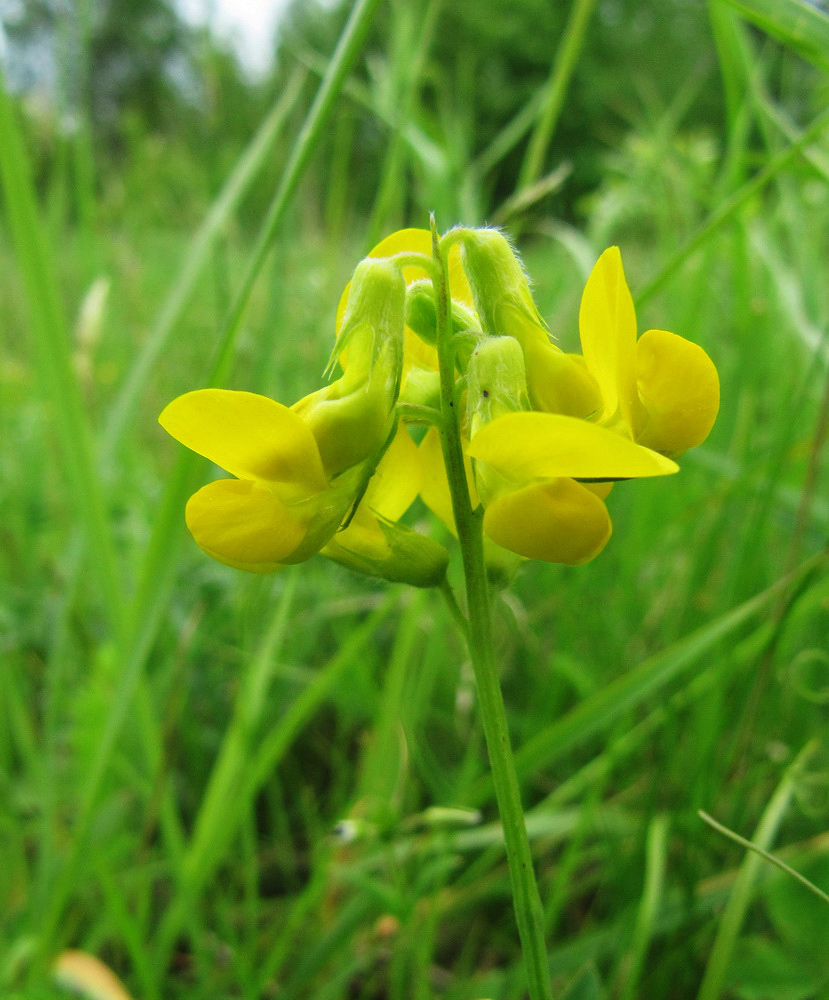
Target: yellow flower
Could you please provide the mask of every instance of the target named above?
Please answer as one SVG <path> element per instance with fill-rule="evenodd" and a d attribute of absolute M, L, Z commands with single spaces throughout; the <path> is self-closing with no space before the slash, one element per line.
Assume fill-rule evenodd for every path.
<path fill-rule="evenodd" d="M 192 391 L 171 402 L 158 418 L 162 426 L 179 441 L 237 477 L 209 483 L 190 498 L 186 510 L 186 524 L 201 548 L 219 562 L 261 574 L 308 558 L 328 544 L 364 492 L 394 428 L 394 408 L 399 388 L 402 359 L 404 285 L 398 267 L 385 260 L 363 261 L 355 273 L 351 303 L 343 318 L 343 343 L 348 345 L 351 363 L 342 378 L 288 407 L 261 395 L 218 389 Z"/>
<path fill-rule="evenodd" d="M 187 525 L 199 546 L 210 556 L 230 566 L 259 573 L 271 572 L 282 565 L 303 561 L 318 551 L 335 533 L 354 501 L 365 474 L 359 465 L 332 481 L 328 479 L 315 437 L 305 421 L 291 409 L 267 397 L 251 393 L 217 389 L 192 391 L 172 401 L 159 416 L 159 423 L 177 440 L 239 478 L 210 482 L 189 499 L 185 514 Z"/>
<path fill-rule="evenodd" d="M 465 451 L 475 462 L 475 482 L 484 510 L 483 532 L 496 544 L 526 558 L 577 565 L 595 557 L 607 542 L 613 530 L 603 499 L 609 491 L 609 483 L 579 483 L 575 479 L 624 478 L 667 474 L 678 469 L 672 461 L 604 428 L 575 417 L 526 411 L 523 407 L 526 387 L 522 349 L 511 337 L 492 337 L 481 343 L 469 361 L 467 411 L 471 439 Z"/>
<path fill-rule="evenodd" d="M 462 259 L 467 269 L 475 306 L 487 334 L 513 336 L 521 345 L 526 365 L 529 398 L 532 409 L 593 420 L 661 453 L 675 457 L 705 440 L 712 427 L 719 407 L 719 384 L 715 366 L 702 348 L 666 330 L 647 330 L 638 340 L 634 304 L 625 279 L 619 248 L 611 247 L 602 254 L 589 277 L 583 295 L 579 319 L 583 356 L 565 353 L 552 343 L 531 296 L 529 283 L 518 258 L 506 238 L 495 229 L 465 230 L 462 239 Z"/>
<path fill-rule="evenodd" d="M 494 542 L 524 557 L 576 565 L 590 560 L 600 552 L 610 537 L 611 525 L 603 499 L 609 490 L 607 483 L 579 482 L 575 480 L 603 480 L 666 475 L 679 470 L 674 462 L 607 429 L 575 417 L 537 412 L 519 412 L 502 415 L 480 429 L 468 445 L 468 455 L 489 468 L 488 495 L 482 498 L 485 507 L 484 531 Z"/>
<path fill-rule="evenodd" d="M 617 247 L 602 254 L 585 287 L 579 318 L 583 355 L 566 354 L 552 343 L 536 307 L 520 259 L 502 233 L 492 229 L 458 229 L 444 237 L 455 337 L 453 343 L 458 391 L 454 413 L 459 420 L 471 502 L 482 507 L 488 562 L 506 578 L 520 557 L 575 564 L 591 559 L 604 547 L 613 529 L 604 502 L 613 480 L 669 474 L 678 470 L 671 458 L 703 441 L 718 412 L 719 388 L 715 367 L 702 349 L 667 331 L 650 330 L 637 340 L 636 317 Z M 450 495 L 437 432 L 431 428 L 417 448 L 404 427 L 397 427 L 396 400 L 419 404 L 418 419 L 439 403 L 435 304 L 429 268 L 410 258 L 402 268 L 396 255 L 432 257 L 432 235 L 427 230 L 407 229 L 388 236 L 359 264 L 339 303 L 334 354 L 343 376 L 290 406 L 250 393 L 211 389 L 184 394 L 165 409 L 159 421 L 175 438 L 236 476 L 203 486 L 187 503 L 186 521 L 198 544 L 213 557 L 235 567 L 263 573 L 319 553 L 368 574 L 431 587 L 443 580 L 448 556 L 443 548 L 402 526 L 399 521 L 419 491 L 427 505 L 454 531 Z"/>
<path fill-rule="evenodd" d="M 586 284 L 579 314 L 580 335 L 586 367 L 598 387 L 602 403 L 597 418 L 603 425 L 616 427 L 640 443 L 668 455 L 676 456 L 704 441 L 713 426 L 719 407 L 719 382 L 715 366 L 702 348 L 668 331 L 653 329 L 646 331 L 637 341 L 637 326 L 633 301 L 626 282 L 619 249 L 612 246 L 601 255 Z"/>

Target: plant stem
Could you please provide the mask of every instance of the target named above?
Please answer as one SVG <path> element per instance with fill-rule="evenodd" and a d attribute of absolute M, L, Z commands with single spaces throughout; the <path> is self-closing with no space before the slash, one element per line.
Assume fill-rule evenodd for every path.
<path fill-rule="evenodd" d="M 516 916 L 531 1000 L 552 1000 L 543 929 L 543 911 L 534 872 L 517 777 L 511 749 L 507 722 L 493 646 L 490 607 L 483 543 L 483 519 L 480 510 L 473 510 L 465 471 L 455 395 L 454 353 L 451 342 L 453 328 L 446 262 L 432 218 L 433 254 L 439 269 L 439 279 L 435 287 L 442 414 L 440 437 L 464 568 L 469 624 L 466 636 L 474 671 L 497 802 L 502 824 Z"/>

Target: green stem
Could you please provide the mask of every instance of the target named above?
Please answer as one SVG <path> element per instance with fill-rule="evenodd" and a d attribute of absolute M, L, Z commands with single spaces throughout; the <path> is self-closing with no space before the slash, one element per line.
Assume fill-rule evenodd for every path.
<path fill-rule="evenodd" d="M 453 511 L 462 555 L 466 587 L 469 626 L 466 636 L 474 671 L 498 807 L 502 824 L 515 910 L 531 1000 L 552 1000 L 544 939 L 543 911 L 534 872 L 517 777 L 511 749 L 507 722 L 493 646 L 490 607 L 483 543 L 483 519 L 480 510 L 473 510 L 465 472 L 455 393 L 455 374 L 451 339 L 453 330 L 447 268 L 433 218 L 432 222 L 433 254 L 439 269 L 439 282 L 435 287 L 442 411 L 444 418 L 440 427 L 441 446 L 452 498 Z"/>

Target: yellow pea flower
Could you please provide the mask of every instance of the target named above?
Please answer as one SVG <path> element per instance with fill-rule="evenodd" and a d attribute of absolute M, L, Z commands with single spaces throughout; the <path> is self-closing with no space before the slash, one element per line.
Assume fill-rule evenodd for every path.
<path fill-rule="evenodd" d="M 606 428 L 566 415 L 535 412 L 519 412 L 502 415 L 480 429 L 467 446 L 468 455 L 488 468 L 488 476 L 477 483 L 489 482 L 484 499 L 484 531 L 496 543 L 527 558 L 572 564 L 587 562 L 599 553 L 610 537 L 611 525 L 603 499 L 609 490 L 606 483 L 579 482 L 575 480 L 634 478 L 669 474 L 679 470 L 673 461 Z"/>
<path fill-rule="evenodd" d="M 355 273 L 353 297 L 342 324 L 352 363 L 341 379 L 289 407 L 259 394 L 210 388 L 189 392 L 168 404 L 158 421 L 173 437 L 238 478 L 210 482 L 188 500 L 185 520 L 198 545 L 210 556 L 233 567 L 263 573 L 308 559 L 329 542 L 365 490 L 394 426 L 394 408 L 400 383 L 405 285 L 397 267 L 386 260 L 363 261 Z"/>
<path fill-rule="evenodd" d="M 210 556 L 230 566 L 259 573 L 271 572 L 282 565 L 303 561 L 317 552 L 337 529 L 353 503 L 362 478 L 362 469 L 350 470 L 332 484 L 326 473 L 315 437 L 303 418 L 277 401 L 252 393 L 206 388 L 187 393 L 170 402 L 158 419 L 163 428 L 180 442 L 237 477 L 210 482 L 188 500 L 185 515 L 187 526 L 199 546 Z"/>
<path fill-rule="evenodd" d="M 468 369 L 467 413 L 471 439 L 465 451 L 475 461 L 475 482 L 484 510 L 484 533 L 496 544 L 523 557 L 575 565 L 594 559 L 610 538 L 612 526 L 603 498 L 609 490 L 608 484 L 578 483 L 575 479 L 623 478 L 666 474 L 677 470 L 675 463 L 609 430 L 574 417 L 526 411 L 523 351 L 517 341 L 509 337 L 494 337 L 482 342 L 473 354 Z"/>
<path fill-rule="evenodd" d="M 697 345 L 668 331 L 651 329 L 638 338 L 634 305 L 626 280 L 618 247 L 610 247 L 599 258 L 588 280 L 583 294 L 579 318 L 580 334 L 586 367 L 599 388 L 602 404 L 597 417 L 600 423 L 618 428 L 640 443 L 668 455 L 676 456 L 704 441 L 713 426 L 719 407 L 719 382 L 716 368 L 704 350 Z"/>
<path fill-rule="evenodd" d="M 521 344 L 526 364 L 529 397 L 532 409 L 588 419 L 614 429 L 649 448 L 674 457 L 702 442 L 711 430 L 719 408 L 719 384 L 715 366 L 701 347 L 665 330 L 647 330 L 638 340 L 634 304 L 625 279 L 619 248 L 611 247 L 602 254 L 589 277 L 583 295 L 579 319 L 583 356 L 565 353 L 552 343 L 536 307 L 521 262 L 506 238 L 495 229 L 463 230 L 462 259 L 467 270 L 475 306 L 486 333 L 513 337 Z"/>

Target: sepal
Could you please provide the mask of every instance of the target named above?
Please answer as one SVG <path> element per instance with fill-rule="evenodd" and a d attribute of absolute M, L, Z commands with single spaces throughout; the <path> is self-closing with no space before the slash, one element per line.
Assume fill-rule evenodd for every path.
<path fill-rule="evenodd" d="M 450 556 L 443 546 L 397 522 L 386 519 L 361 505 L 348 527 L 334 536 L 322 551 L 323 555 L 355 571 L 392 582 L 424 588 L 440 586 L 445 578 Z"/>

